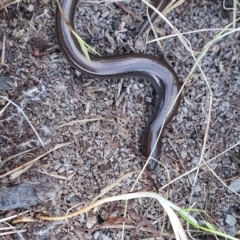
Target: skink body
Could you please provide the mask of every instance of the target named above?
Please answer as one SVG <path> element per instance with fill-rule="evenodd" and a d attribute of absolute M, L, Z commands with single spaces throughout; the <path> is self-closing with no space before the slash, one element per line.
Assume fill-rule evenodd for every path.
<path fill-rule="evenodd" d="M 178 108 L 180 100 L 179 98 L 176 100 L 180 87 L 179 81 L 177 76 L 173 69 L 163 60 L 153 56 L 144 54 L 135 54 L 119 55 L 108 57 L 97 57 L 90 54 L 91 62 L 85 57 L 80 47 L 78 42 L 69 29 L 69 28 L 61 15 L 60 11 L 57 11 L 56 21 L 58 38 L 61 49 L 64 54 L 73 67 L 81 72 L 98 77 L 109 78 L 118 78 L 122 76 L 135 76 L 147 79 L 153 87 L 156 94 L 156 98 L 153 115 L 150 118 L 145 136 L 143 140 L 142 152 L 146 157 L 150 156 L 155 159 L 159 158 L 161 151 L 161 135 L 155 149 L 154 146 L 157 140 L 161 127 L 164 129 L 175 114 Z M 74 26 L 74 13 L 78 0 L 61 0 L 61 7 L 65 15 L 66 20 L 70 23 L 71 26 Z M 148 170 L 154 170 L 156 166 L 156 162 L 152 159 L 148 165 Z M 166 119 L 164 126 L 163 127 L 164 119 Z M 169 109 L 173 105 L 172 110 Z"/>

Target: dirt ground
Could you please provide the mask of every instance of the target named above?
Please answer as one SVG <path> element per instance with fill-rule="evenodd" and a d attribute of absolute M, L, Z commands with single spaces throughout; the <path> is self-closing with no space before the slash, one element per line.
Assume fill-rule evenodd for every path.
<path fill-rule="evenodd" d="M 105 188 L 126 174 L 132 172 L 105 195 L 112 196 L 130 192 L 142 167 L 141 142 L 142 131 L 153 110 L 154 92 L 146 80 L 132 78 L 103 80 L 84 75 L 72 68 L 59 49 L 55 28 L 55 16 L 56 2 L 48 0 L 42 1 L 22 1 L 0 10 L 0 50 L 2 61 L 0 68 L 0 81 L 10 80 L 11 89 L 0 91 L 0 185 L 1 189 L 0 196 L 0 233 L 15 232 L 0 237 L 4 239 L 122 239 L 122 222 L 127 221 L 123 239 L 174 239 L 173 231 L 159 204 L 151 199 L 144 198 L 128 201 L 126 220 L 124 216 L 125 203 L 121 201 L 102 205 L 96 212 L 92 211 L 64 221 L 51 222 L 34 219 L 36 213 L 52 216 L 65 215 L 68 209 L 75 206 L 79 207 L 86 206 Z M 200 63 L 203 75 L 198 67 L 187 80 L 188 75 L 195 62 L 190 52 L 182 43 L 169 26 L 161 20 L 156 26 L 156 32 L 160 37 L 170 36 L 161 40 L 161 48 L 155 43 L 145 44 L 154 38 L 153 33 L 136 38 L 141 22 L 136 17 L 145 18 L 147 6 L 139 1 L 134 0 L 124 4 L 131 14 L 114 3 L 96 3 L 79 2 L 76 14 L 76 28 L 81 37 L 103 55 L 121 54 L 128 52 L 144 52 L 164 58 L 174 69 L 182 84 L 187 81 L 182 93 L 180 108 L 164 133 L 160 162 L 155 171 L 149 173 L 153 181 L 144 172 L 133 191 L 157 191 L 179 207 L 205 210 L 206 215 L 196 213 L 191 214 L 202 223 L 206 221 L 212 224 L 214 228 L 240 239 L 240 158 L 239 145 L 233 146 L 240 141 L 240 40 L 239 23 L 235 24 L 239 30 L 222 38 L 213 44 Z M 233 1 L 199 1 L 186 1 L 166 15 L 168 20 L 182 33 L 204 29 L 204 31 L 192 32 L 184 35 L 196 58 L 203 49 L 234 17 Z M 43 38 L 48 48 L 41 57 L 32 56 L 32 40 Z M 217 237 L 190 227 L 188 234 L 194 239 L 217 239 Z M 20 110 L 2 98 L 7 98 L 19 106 L 29 119 L 44 144 L 44 148 Z M 10 171 L 42 155 L 46 154 L 17 175 L 13 175 Z M 22 213 L 30 221 L 18 223 L 13 230 L 12 219 L 3 219 Z M 25 191 L 30 191 L 30 197 L 26 194 L 21 195 L 20 199 L 10 197 L 21 187 Z M 57 149 L 50 151 L 58 144 L 64 144 Z M 200 160 L 198 171 L 190 171 L 198 166 Z M 201 163 L 210 160 L 207 166 Z M 186 221 L 182 224 L 187 231 Z M 2 200 L 3 194 L 8 199 Z"/>

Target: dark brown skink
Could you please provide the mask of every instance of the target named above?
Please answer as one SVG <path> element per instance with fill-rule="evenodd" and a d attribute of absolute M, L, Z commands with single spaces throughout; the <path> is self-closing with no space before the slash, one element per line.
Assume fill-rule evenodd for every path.
<path fill-rule="evenodd" d="M 83 53 L 77 40 L 71 33 L 61 14 L 58 10 L 56 20 L 58 37 L 61 49 L 73 67 L 81 72 L 98 77 L 111 78 L 118 78 L 122 76 L 134 76 L 146 78 L 151 84 L 155 90 L 156 96 L 154 111 L 153 115 L 150 119 L 147 134 L 143 141 L 142 152 L 147 157 L 149 157 L 152 151 L 151 157 L 157 160 L 161 152 L 161 135 L 156 148 L 154 148 L 160 130 L 166 117 L 166 120 L 163 129 L 164 129 L 175 114 L 179 106 L 180 99 L 175 100 L 178 94 L 180 87 L 179 81 L 177 76 L 173 69 L 163 60 L 150 55 L 140 54 L 136 54 L 120 55 L 108 57 L 97 57 L 90 54 L 91 61 L 87 60 Z M 74 14 L 77 0 L 61 0 L 61 7 L 65 15 L 66 20 L 70 23 L 71 26 L 74 26 Z M 151 160 L 148 166 L 148 170 L 154 170 L 156 167 L 156 161 Z M 169 109 L 173 105 L 171 112 Z"/>

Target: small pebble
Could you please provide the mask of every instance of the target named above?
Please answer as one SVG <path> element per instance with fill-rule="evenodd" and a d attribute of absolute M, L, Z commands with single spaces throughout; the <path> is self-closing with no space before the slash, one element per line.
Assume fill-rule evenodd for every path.
<path fill-rule="evenodd" d="M 212 170 L 215 170 L 218 166 L 218 164 L 214 162 L 212 163 L 209 164 L 209 165 Z"/>
<path fill-rule="evenodd" d="M 7 90 L 11 88 L 11 82 L 13 82 L 13 80 L 8 76 L 0 76 L 0 91 Z"/>
<path fill-rule="evenodd" d="M 101 16 L 103 17 L 101 18 L 106 18 L 109 14 L 110 12 L 109 11 L 105 11 Z"/>
<path fill-rule="evenodd" d="M 74 195 L 76 196 L 71 197 L 69 200 L 69 201 L 71 204 L 74 203 L 75 203 L 75 204 L 79 201 L 78 196 Z"/>
<path fill-rule="evenodd" d="M 63 174 L 61 173 L 65 172 L 65 167 L 60 167 L 57 172 L 60 174 Z"/>
<path fill-rule="evenodd" d="M 94 239 L 96 239 L 97 240 L 99 237 L 100 232 L 98 231 L 97 230 L 94 234 Z"/>
<path fill-rule="evenodd" d="M 225 101 L 227 102 L 223 102 L 221 106 L 220 105 L 219 110 L 223 112 L 228 111 L 230 106 L 229 102 Z"/>
<path fill-rule="evenodd" d="M 86 225 L 87 228 L 91 228 L 97 223 L 97 219 L 96 216 L 88 216 L 87 220 Z"/>
<path fill-rule="evenodd" d="M 194 190 L 195 194 L 196 193 L 201 191 L 201 186 L 199 185 L 197 185 Z"/>
<path fill-rule="evenodd" d="M 182 150 L 181 153 L 181 158 L 184 159 L 187 157 L 187 153 L 186 150 Z"/>
<path fill-rule="evenodd" d="M 139 88 L 138 84 L 134 84 L 133 87 L 134 90 L 139 90 Z"/>
<path fill-rule="evenodd" d="M 232 181 L 231 182 L 229 186 L 229 187 L 232 191 L 239 192 L 240 192 L 240 178 L 236 179 Z"/>
<path fill-rule="evenodd" d="M 34 5 L 32 4 L 30 4 L 27 9 L 28 11 L 33 12 L 34 10 Z"/>
<path fill-rule="evenodd" d="M 229 226 L 227 227 L 226 228 L 226 233 L 231 236 L 235 236 L 237 231 L 235 226 Z"/>
<path fill-rule="evenodd" d="M 196 156 L 192 158 L 191 164 L 196 165 L 197 165 L 197 164 L 199 161 L 199 157 L 196 157 Z"/>
<path fill-rule="evenodd" d="M 81 223 L 85 223 L 86 222 L 85 218 L 85 214 L 83 213 L 82 212 L 79 216 L 79 222 Z"/>
<path fill-rule="evenodd" d="M 102 234 L 102 240 L 111 240 L 113 239 L 108 236 L 104 234 Z"/>
<path fill-rule="evenodd" d="M 152 102 L 152 98 L 150 97 L 146 97 L 145 100 L 147 103 L 151 103 Z"/>
<path fill-rule="evenodd" d="M 235 225 L 237 221 L 235 217 L 229 214 L 227 214 L 225 220 L 226 224 L 228 224 L 230 226 L 234 226 Z"/>
<path fill-rule="evenodd" d="M 81 16 L 85 14 L 85 9 L 83 8 L 79 8 L 79 13 Z"/>
<path fill-rule="evenodd" d="M 194 172 L 193 174 L 189 174 L 190 185 L 191 184 L 192 186 L 195 180 L 196 176 L 196 175 Z"/>

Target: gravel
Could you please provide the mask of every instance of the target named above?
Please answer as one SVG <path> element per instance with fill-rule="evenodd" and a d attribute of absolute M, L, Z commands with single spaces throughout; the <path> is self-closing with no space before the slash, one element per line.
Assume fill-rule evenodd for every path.
<path fill-rule="evenodd" d="M 73 69 L 59 49 L 55 29 L 55 7 L 48 1 L 39 1 L 43 4 L 38 6 L 38 1 L 20 1 L 19 7 L 12 5 L 8 7 L 8 11 L 1 10 L 0 27 L 6 38 L 5 45 L 0 33 L 0 53 L 5 46 L 4 64 L 0 67 L 0 76 L 11 79 L 11 89 L 0 92 L 20 106 L 39 134 L 45 144 L 42 148 L 33 131 L 19 111 L 13 106 L 0 99 L 0 160 L 4 163 L 0 170 L 2 175 L 45 153 L 57 144 L 71 142 L 69 146 L 61 148 L 44 156 L 13 180 L 10 175 L 1 179 L 1 188 L 8 187 L 26 182 L 31 184 L 51 182 L 56 187 L 48 201 L 41 201 L 36 205 L 27 207 L 30 211 L 25 215 L 34 218 L 35 212 L 53 216 L 65 215 L 70 208 L 74 210 L 87 205 L 107 187 L 129 172 L 139 172 L 142 167 L 141 137 L 148 118 L 152 115 L 155 96 L 151 86 L 143 79 L 129 78 L 123 79 L 100 79 L 87 76 Z M 239 57 L 240 53 L 240 44 L 239 31 L 216 41 L 199 63 L 209 84 L 196 68 L 183 89 L 180 108 L 164 133 L 160 163 L 156 170 L 150 173 L 152 180 L 143 173 L 136 186 L 135 191 L 143 190 L 156 191 L 155 186 L 161 194 L 180 207 L 202 209 L 208 214 L 199 216 L 199 220 L 210 222 L 214 227 L 239 238 L 240 198 L 235 192 L 239 192 L 239 146 L 235 147 L 223 154 L 220 154 L 240 140 L 240 107 L 239 103 L 240 75 Z M 161 48 L 155 43 L 145 44 L 154 38 L 153 34 L 136 38 L 141 22 L 124 11 L 114 3 L 102 4 L 80 2 L 76 19 L 76 29 L 88 44 L 93 45 L 100 54 L 106 55 L 141 52 L 164 58 L 173 67 L 182 83 L 186 81 L 187 76 L 195 62 L 188 51 L 177 37 L 169 37 L 161 41 Z M 219 30 L 232 21 L 232 1 L 227 1 L 224 9 L 221 1 L 198 1 L 186 1 L 166 16 L 181 33 L 201 29 L 210 30 L 184 35 L 196 55 L 202 51 L 205 45 L 215 37 Z M 45 221 L 35 221 L 16 225 L 27 232 L 22 233 L 25 239 L 45 238 L 66 239 L 110 239 L 121 239 L 122 229 L 120 222 L 116 228 L 106 228 L 91 232 L 91 228 L 97 222 L 96 217 L 99 213 L 103 220 L 124 214 L 124 202 L 118 202 L 100 205 L 97 213 L 92 210 L 87 213 L 57 224 Z M 155 229 L 160 230 L 164 239 L 170 239 L 173 231 L 164 220 L 162 208 L 155 201 L 144 199 L 128 201 L 128 212 L 135 210 L 136 214 L 134 219 L 127 215 L 132 224 L 126 224 L 124 239 L 129 239 L 136 234 L 139 239 L 154 238 Z M 130 192 L 138 175 L 135 173 L 128 176 L 105 196 L 112 196 Z M 28 41 L 33 38 L 42 38 L 48 45 L 50 51 L 37 58 L 33 56 Z M 144 17 L 146 10 L 145 5 L 138 0 L 123 4 L 137 16 Z M 155 30 L 163 36 L 168 36 L 174 33 L 168 25 L 160 21 Z M 21 207 L 11 212 L 1 212 L 1 218 L 26 211 Z M 210 123 L 207 127 L 210 103 L 212 104 Z M 141 225 L 144 216 L 151 225 Z M 8 235 L 8 239 L 18 239 L 17 234 Z M 199 239 L 198 233 L 191 231 L 193 238 Z M 198 172 L 191 170 L 201 163 Z M 136 233 L 136 226 L 141 226 L 140 232 Z M 86 223 L 89 228 L 86 232 L 80 229 L 86 228 Z M 207 239 L 211 239 L 210 234 L 205 234 Z M 30 152 L 17 155 L 25 150 Z M 204 165 L 204 161 L 208 161 L 209 166 Z M 170 180 L 178 179 L 169 185 Z M 61 127 L 65 122 L 70 124 Z M 7 227 L 2 223 L 0 227 Z M 197 218 L 198 214 L 192 213 Z M 70 122 L 80 121 L 74 124 Z"/>

